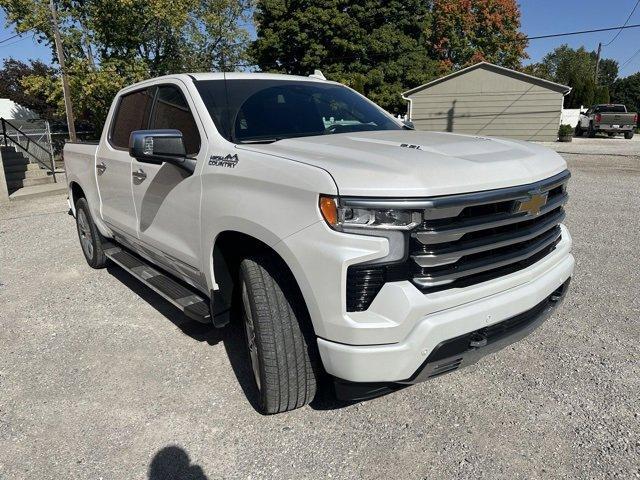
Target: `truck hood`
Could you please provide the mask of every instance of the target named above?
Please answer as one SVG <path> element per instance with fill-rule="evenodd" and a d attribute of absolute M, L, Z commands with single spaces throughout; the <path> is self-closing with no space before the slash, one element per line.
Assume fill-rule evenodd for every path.
<path fill-rule="evenodd" d="M 325 170 L 334 178 L 340 195 L 353 196 L 408 197 L 432 196 L 479 191 L 526 184 L 547 178 L 566 169 L 566 163 L 562 157 L 552 150 L 530 143 L 512 140 L 446 133 L 397 130 L 338 134 L 281 140 L 270 144 L 238 145 L 239 149 L 269 154 L 316 166 Z"/>

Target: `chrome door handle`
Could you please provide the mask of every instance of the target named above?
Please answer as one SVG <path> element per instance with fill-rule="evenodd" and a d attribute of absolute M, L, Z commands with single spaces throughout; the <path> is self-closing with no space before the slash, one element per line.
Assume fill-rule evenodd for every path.
<path fill-rule="evenodd" d="M 105 163 L 103 162 L 100 163 L 96 165 L 97 174 L 100 175 L 101 175 L 106 171 L 107 167 Z"/>
<path fill-rule="evenodd" d="M 134 183 L 139 184 L 143 182 L 147 177 L 147 174 L 141 169 L 138 170 L 131 173 L 134 180 Z"/>

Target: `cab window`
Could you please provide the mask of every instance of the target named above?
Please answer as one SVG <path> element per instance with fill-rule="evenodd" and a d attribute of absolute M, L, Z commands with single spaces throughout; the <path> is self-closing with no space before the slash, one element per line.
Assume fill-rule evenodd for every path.
<path fill-rule="evenodd" d="M 196 155 L 200 149 L 201 140 L 195 120 L 189 108 L 187 101 L 179 88 L 172 85 L 158 86 L 156 99 L 149 125 L 149 129 L 173 129 L 181 131 L 183 136 L 187 155 Z"/>
<path fill-rule="evenodd" d="M 114 117 L 110 134 L 110 142 L 115 148 L 124 149 L 128 149 L 129 145 L 129 138 L 132 131 L 146 128 L 152 101 L 153 92 L 148 89 L 143 89 L 121 96 Z"/>

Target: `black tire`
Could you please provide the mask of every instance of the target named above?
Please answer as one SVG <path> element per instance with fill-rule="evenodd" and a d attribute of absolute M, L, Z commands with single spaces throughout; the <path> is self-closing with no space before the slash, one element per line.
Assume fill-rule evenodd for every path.
<path fill-rule="evenodd" d="M 607 136 L 611 137 L 615 137 L 616 135 L 615 133 L 611 132 L 607 134 L 609 135 Z"/>
<path fill-rule="evenodd" d="M 242 305 L 245 335 L 249 357 L 260 399 L 259 410 L 265 414 L 273 414 L 292 410 L 303 406 L 312 401 L 315 395 L 317 382 L 316 367 L 317 351 L 306 308 L 292 276 L 284 264 L 273 255 L 264 254 L 242 259 L 240 266 L 240 294 Z"/>
<path fill-rule="evenodd" d="M 575 128 L 574 135 L 577 137 L 582 137 L 583 133 L 582 127 L 581 129 L 579 122 Z"/>
<path fill-rule="evenodd" d="M 624 137 L 626 139 L 632 139 L 634 135 L 634 132 L 625 132 Z"/>
<path fill-rule="evenodd" d="M 589 125 L 587 132 L 587 136 L 590 138 L 594 138 L 596 134 L 596 132 L 594 128 L 593 129 L 593 124 L 592 121 Z"/>
<path fill-rule="evenodd" d="M 105 267 L 107 259 L 104 253 L 103 247 L 105 240 L 96 227 L 91 215 L 88 204 L 85 198 L 80 198 L 76 203 L 76 222 L 78 234 L 83 253 L 89 265 L 95 269 L 100 269 Z"/>

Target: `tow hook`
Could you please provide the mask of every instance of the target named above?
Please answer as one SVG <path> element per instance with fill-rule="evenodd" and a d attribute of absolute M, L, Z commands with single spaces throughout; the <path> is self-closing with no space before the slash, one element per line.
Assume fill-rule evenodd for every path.
<path fill-rule="evenodd" d="M 488 341 L 486 336 L 484 333 L 477 331 L 478 332 L 473 332 L 470 337 L 470 341 L 469 346 L 471 348 L 480 348 L 486 346 Z"/>

